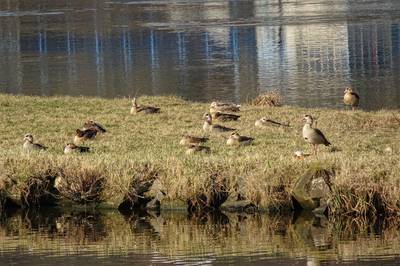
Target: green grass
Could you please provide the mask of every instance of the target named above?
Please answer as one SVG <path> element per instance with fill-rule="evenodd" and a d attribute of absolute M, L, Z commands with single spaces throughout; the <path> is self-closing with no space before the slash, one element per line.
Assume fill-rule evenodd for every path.
<path fill-rule="evenodd" d="M 238 177 L 244 180 L 243 189 L 246 197 L 261 207 L 285 205 L 290 199 L 290 189 L 295 180 L 309 168 L 317 164 L 335 171 L 334 183 L 338 189 L 353 194 L 367 205 L 369 200 L 365 193 L 371 190 L 384 192 L 384 198 L 391 208 L 395 208 L 399 197 L 400 167 L 399 159 L 400 147 L 400 123 L 393 115 L 400 117 L 399 111 L 380 111 L 374 112 L 321 109 L 308 109 L 296 107 L 282 107 L 272 108 L 243 105 L 240 122 L 228 122 L 223 124 L 237 129 L 240 134 L 256 138 L 254 144 L 246 147 L 230 147 L 225 144 L 226 134 L 213 134 L 207 144 L 211 149 L 211 154 L 185 155 L 185 148 L 179 145 L 180 138 L 185 134 L 204 136 L 202 115 L 208 111 L 209 104 L 185 101 L 175 97 L 141 97 L 138 104 L 160 106 L 162 113 L 153 115 L 138 114 L 130 115 L 130 99 L 112 99 L 57 97 L 37 97 L 0 95 L 0 137 L 0 176 L 14 177 L 22 185 L 29 176 L 42 173 L 50 169 L 63 169 L 68 172 L 76 172 L 84 169 L 102 173 L 107 181 L 103 197 L 106 202 L 117 205 L 123 198 L 136 171 L 146 163 L 160 171 L 160 179 L 169 201 L 185 200 L 207 190 L 209 176 L 216 173 L 226 179 L 226 187 L 232 194 Z M 310 156 L 303 160 L 298 160 L 293 157 L 294 150 L 312 151 L 301 136 L 303 114 L 310 114 L 317 118 L 317 127 L 322 130 L 328 139 L 339 152 L 326 147 L 320 147 L 318 156 Z M 96 120 L 106 127 L 107 133 L 86 144 L 92 151 L 88 154 L 63 155 L 63 148 L 67 142 L 72 142 L 75 130 L 81 127 L 87 119 Z M 22 149 L 22 140 L 25 133 L 32 133 L 36 141 L 49 147 L 47 151 L 26 153 Z M 254 128 L 254 122 L 265 115 L 276 121 L 290 122 L 291 128 L 272 127 L 265 129 Z M 284 185 L 286 193 L 275 195 L 273 187 Z M 392 148 L 392 153 L 384 152 L 387 147 Z M 338 206 L 345 206 L 338 199 Z"/>

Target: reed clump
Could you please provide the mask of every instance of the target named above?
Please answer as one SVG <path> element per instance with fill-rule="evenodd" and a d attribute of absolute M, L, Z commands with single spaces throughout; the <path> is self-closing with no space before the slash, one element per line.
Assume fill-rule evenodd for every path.
<path fill-rule="evenodd" d="M 53 170 L 48 170 L 47 172 L 41 173 L 36 174 L 27 178 L 26 183 L 22 184 L 21 191 L 21 202 L 23 207 L 30 208 L 37 208 L 41 206 L 47 206 L 56 204 L 58 200 L 58 191 L 55 187 L 55 176 Z"/>
<path fill-rule="evenodd" d="M 262 106 L 275 107 L 279 107 L 283 105 L 283 98 L 281 94 L 278 90 L 271 90 L 273 91 L 268 91 L 258 96 L 250 102 L 251 105 L 256 106 Z"/>
<path fill-rule="evenodd" d="M 104 201 L 103 196 L 103 192 L 106 185 L 106 179 L 103 174 L 95 169 L 86 168 L 82 169 L 67 169 L 69 168 L 60 170 L 59 175 L 56 180 L 56 184 L 55 185 L 60 194 L 63 198 L 79 204 L 98 203 Z"/>
<path fill-rule="evenodd" d="M 159 191 L 149 194 L 151 195 L 146 194 L 151 190 L 154 183 L 159 177 L 159 171 L 151 166 L 145 164 L 137 169 L 135 174 L 132 179 L 131 183 L 129 185 L 128 189 L 125 193 L 124 199 L 118 208 L 123 211 L 128 210 L 140 210 L 146 209 L 148 203 L 155 199 L 158 196 L 157 193 L 162 193 L 161 188 L 157 188 Z M 155 202 L 156 206 L 157 207 L 159 206 L 159 202 Z"/>

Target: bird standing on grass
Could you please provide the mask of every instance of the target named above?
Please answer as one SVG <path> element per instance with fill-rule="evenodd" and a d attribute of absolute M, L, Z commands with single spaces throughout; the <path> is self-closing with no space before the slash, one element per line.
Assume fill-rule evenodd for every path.
<path fill-rule="evenodd" d="M 311 115 L 305 115 L 304 118 L 305 124 L 303 127 L 302 133 L 304 140 L 312 145 L 314 149 L 314 153 L 316 156 L 317 152 L 317 146 L 321 144 L 325 145 L 326 146 L 330 146 L 331 144 L 320 130 L 312 127 L 313 121 L 313 119 Z"/>
<path fill-rule="evenodd" d="M 48 148 L 43 145 L 38 143 L 34 143 L 32 134 L 25 134 L 24 138 L 23 149 L 26 150 L 35 150 L 39 151 L 40 150 L 44 150 Z"/>
<path fill-rule="evenodd" d="M 347 105 L 351 106 L 353 111 L 359 106 L 359 102 L 360 98 L 358 94 L 354 92 L 353 91 L 350 87 L 347 87 L 344 92 L 345 93 L 344 96 L 343 101 L 345 105 Z"/>

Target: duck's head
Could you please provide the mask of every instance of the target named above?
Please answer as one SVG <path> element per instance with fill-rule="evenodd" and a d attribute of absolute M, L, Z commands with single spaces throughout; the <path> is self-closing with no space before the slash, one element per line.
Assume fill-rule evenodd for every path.
<path fill-rule="evenodd" d="M 344 92 L 345 94 L 348 93 L 352 93 L 353 92 L 352 88 L 348 87 L 346 87 Z"/>
<path fill-rule="evenodd" d="M 310 115 L 304 115 L 303 120 L 303 122 L 304 120 L 306 124 L 312 125 L 313 121 L 313 117 Z"/>
<path fill-rule="evenodd" d="M 28 134 L 30 133 L 26 134 L 25 135 L 23 140 L 25 141 L 32 142 L 33 142 L 33 138 L 32 134 Z"/>
<path fill-rule="evenodd" d="M 230 135 L 231 138 L 238 139 L 240 138 L 240 135 L 236 132 L 232 132 Z"/>
<path fill-rule="evenodd" d="M 212 118 L 210 114 L 209 113 L 205 113 L 203 116 L 203 119 L 206 121 L 212 121 Z"/>
<path fill-rule="evenodd" d="M 77 147 L 74 143 L 67 143 L 65 147 L 65 148 L 74 149 Z"/>

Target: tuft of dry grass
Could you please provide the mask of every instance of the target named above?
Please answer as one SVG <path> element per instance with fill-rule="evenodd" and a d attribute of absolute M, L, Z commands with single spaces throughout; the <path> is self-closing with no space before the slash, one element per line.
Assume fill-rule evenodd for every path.
<path fill-rule="evenodd" d="M 82 169 L 74 169 L 66 168 L 60 170 L 59 176 L 57 177 L 55 185 L 61 196 L 66 199 L 79 204 L 95 203 L 99 203 L 103 201 L 102 193 L 105 187 L 107 181 L 102 172 L 95 169 L 86 168 Z"/>
<path fill-rule="evenodd" d="M 180 138 L 186 134 L 204 136 L 202 114 L 208 110 L 209 103 L 188 102 L 176 97 L 143 97 L 139 100 L 145 105 L 156 105 L 161 107 L 161 113 L 153 115 L 140 114 L 130 115 L 130 99 L 112 99 L 57 97 L 37 97 L 0 95 L 0 119 L 5 126 L 0 127 L 0 176 L 15 180 L 17 187 L 21 187 L 31 177 L 49 170 L 56 173 L 64 172 L 68 190 L 63 195 L 78 202 L 104 202 L 117 207 L 130 190 L 133 177 L 140 175 L 144 166 L 157 170 L 159 183 L 165 193 L 164 204 L 172 202 L 184 203 L 210 191 L 210 177 L 222 176 L 220 189 L 230 196 L 240 193 L 241 197 L 254 203 L 259 209 L 272 210 L 286 210 L 292 208 L 290 192 L 295 181 L 316 163 L 327 169 L 335 169 L 332 182 L 342 199 L 333 200 L 334 212 L 361 215 L 367 215 L 366 209 L 375 202 L 384 205 L 385 213 L 398 210 L 400 180 L 398 158 L 400 151 L 400 125 L 390 111 L 365 112 L 361 110 L 355 112 L 325 109 L 308 109 L 296 107 L 267 108 L 245 104 L 241 109 L 241 121 L 225 122 L 225 126 L 237 128 L 240 134 L 253 137 L 255 141 L 253 145 L 242 147 L 231 147 L 226 145 L 226 134 L 211 134 L 207 143 L 211 150 L 211 154 L 197 154 L 187 157 L 184 147 L 179 145 Z M 292 157 L 297 150 L 307 152 L 311 150 L 301 135 L 303 114 L 310 114 L 318 118 L 318 128 L 322 130 L 335 149 L 320 147 L 318 155 L 305 157 L 302 161 Z M 98 121 L 107 129 L 107 133 L 100 135 L 93 141 L 85 143 L 90 147 L 91 153 L 63 155 L 64 144 L 72 141 L 75 130 L 88 120 Z M 48 146 L 48 150 L 39 152 L 26 152 L 22 150 L 22 138 L 26 132 L 32 133 L 36 141 Z M 291 128 L 272 127 L 255 128 L 253 123 L 265 115 L 273 120 L 290 122 Z M 98 197 L 93 196 L 93 191 L 102 195 Z M 375 192 L 381 194 L 379 198 L 373 196 Z M 381 213 L 380 207 L 372 213 Z M 346 197 L 348 192 L 354 197 Z"/>
<path fill-rule="evenodd" d="M 256 106 L 263 106 L 274 107 L 278 107 L 282 106 L 283 102 L 283 98 L 281 94 L 278 90 L 271 90 L 273 91 L 268 91 L 258 96 L 250 102 L 251 105 Z"/>

